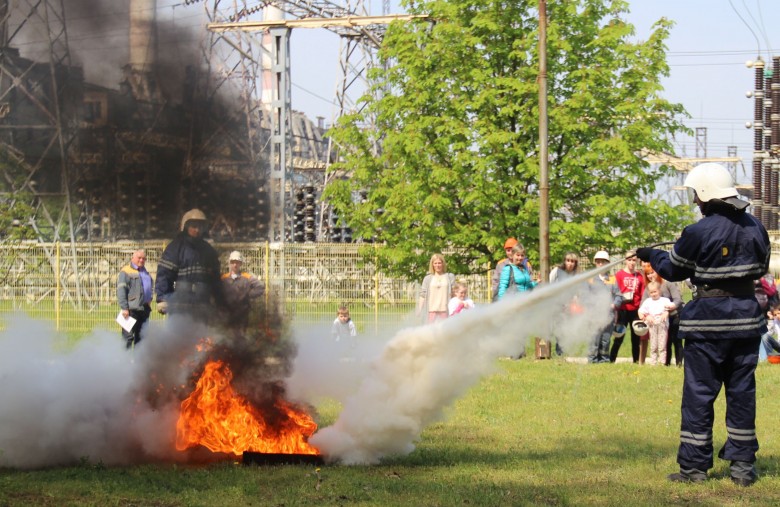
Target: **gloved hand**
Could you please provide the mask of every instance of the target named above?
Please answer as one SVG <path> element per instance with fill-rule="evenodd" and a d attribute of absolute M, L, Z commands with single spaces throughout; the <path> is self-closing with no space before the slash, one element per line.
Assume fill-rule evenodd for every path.
<path fill-rule="evenodd" d="M 163 301 L 157 303 L 157 310 L 159 313 L 164 315 L 167 314 L 168 309 L 168 305 L 167 302 Z"/>
<path fill-rule="evenodd" d="M 648 262 L 650 261 L 651 253 L 654 250 L 651 248 L 639 248 L 636 250 L 636 254 L 639 259 L 643 261 Z"/>

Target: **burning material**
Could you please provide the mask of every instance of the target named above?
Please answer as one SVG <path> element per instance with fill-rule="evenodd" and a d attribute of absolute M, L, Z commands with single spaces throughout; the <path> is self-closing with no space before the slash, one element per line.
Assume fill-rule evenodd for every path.
<path fill-rule="evenodd" d="M 223 361 L 209 361 L 190 396 L 182 402 L 180 415 L 177 424 L 176 448 L 181 451 L 200 445 L 212 451 L 242 455 L 245 451 L 275 454 L 319 455 L 319 451 L 308 443 L 308 438 L 317 430 L 317 425 L 308 414 L 297 409 L 282 398 L 275 399 L 272 414 L 263 414 L 235 391 L 231 384 L 233 373 Z"/>
<path fill-rule="evenodd" d="M 146 338 L 133 352 L 127 351 L 115 332 L 100 330 L 64 350 L 64 338 L 49 324 L 18 315 L 9 317 L 5 329 L 0 332 L 0 436 L 0 467 L 31 468 L 74 465 L 86 460 L 111 466 L 158 462 L 205 464 L 241 456 L 244 451 L 298 455 L 318 456 L 319 451 L 307 442 L 317 426 L 300 407 L 285 401 L 288 362 L 297 349 L 283 336 L 283 323 L 276 314 L 268 322 L 277 337 L 272 341 L 265 329 L 249 337 L 205 325 L 186 316 L 171 316 L 161 322 L 149 322 Z"/>
<path fill-rule="evenodd" d="M 252 452 L 244 452 L 242 458 L 243 465 L 267 465 L 271 466 L 276 465 L 323 465 L 325 462 L 321 455 L 303 454 L 258 453 Z"/>

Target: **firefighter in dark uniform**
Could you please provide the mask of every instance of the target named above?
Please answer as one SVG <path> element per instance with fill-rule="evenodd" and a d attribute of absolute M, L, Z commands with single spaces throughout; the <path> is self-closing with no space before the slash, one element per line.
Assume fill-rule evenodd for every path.
<path fill-rule="evenodd" d="M 714 401 L 725 384 L 727 439 L 717 456 L 729 461 L 731 480 L 741 486 L 749 486 L 757 480 L 754 464 L 759 447 L 755 430 L 756 394 L 755 372 L 761 336 L 766 327 L 765 318 L 754 295 L 753 282 L 768 271 L 770 246 L 767 231 L 756 218 L 746 212 L 747 202 L 739 199 L 730 173 L 720 164 L 707 163 L 694 167 L 683 184 L 695 192 L 694 199 L 704 216 L 700 221 L 685 228 L 670 252 L 646 248 L 637 250 L 638 257 L 651 263 L 654 270 L 667 281 L 679 281 L 690 278 L 696 289 L 693 300 L 683 308 L 680 319 L 679 336 L 685 340 L 680 442 L 677 459 L 681 470 L 667 477 L 673 482 L 699 482 L 707 479 L 707 471 L 713 467 L 713 443 Z"/>
<path fill-rule="evenodd" d="M 202 237 L 206 230 L 206 215 L 198 209 L 193 209 L 184 214 L 181 223 L 181 231 L 166 247 L 158 264 L 155 286 L 158 312 L 168 314 L 186 313 L 196 320 L 207 322 L 212 320 L 223 306 L 223 301 L 220 278 L 220 265 L 217 251 Z"/>

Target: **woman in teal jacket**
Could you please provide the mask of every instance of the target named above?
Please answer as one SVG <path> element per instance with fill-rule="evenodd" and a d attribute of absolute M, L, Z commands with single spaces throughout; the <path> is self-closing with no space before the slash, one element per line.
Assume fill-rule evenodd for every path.
<path fill-rule="evenodd" d="M 519 243 L 512 248 L 510 262 L 503 269 L 500 276 L 497 300 L 501 300 L 507 292 L 510 294 L 517 292 L 522 292 L 529 291 L 538 284 L 533 280 L 532 275 L 524 266 L 524 262 L 526 255 L 524 246 Z"/>

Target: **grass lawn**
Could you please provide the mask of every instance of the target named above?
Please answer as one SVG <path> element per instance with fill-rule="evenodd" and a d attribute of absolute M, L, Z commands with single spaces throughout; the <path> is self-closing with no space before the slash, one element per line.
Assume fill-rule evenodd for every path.
<path fill-rule="evenodd" d="M 567 363 L 559 359 L 544 361 L 525 360 L 500 360 L 498 372 L 484 379 L 453 406 L 445 420 L 426 429 L 412 454 L 387 459 L 379 466 L 283 466 L 267 467 L 245 466 L 230 462 L 206 466 L 158 464 L 112 468 L 84 461 L 80 466 L 31 471 L 0 470 L 0 506 L 22 505 L 217 506 L 250 505 L 264 506 L 333 505 L 358 506 L 415 506 L 614 505 L 618 506 L 667 505 L 709 506 L 780 505 L 780 429 L 777 418 L 780 406 L 780 366 L 763 363 L 758 367 L 758 431 L 761 448 L 757 462 L 761 478 L 752 488 L 739 488 L 728 480 L 728 463 L 717 459 L 709 481 L 697 485 L 671 484 L 664 477 L 678 468 L 675 461 L 679 431 L 679 410 L 682 375 L 681 369 L 617 364 L 590 365 Z M 716 405 L 715 452 L 725 441 L 723 394 Z M 340 406 L 326 401 L 318 408 L 321 427 L 334 422 Z"/>

